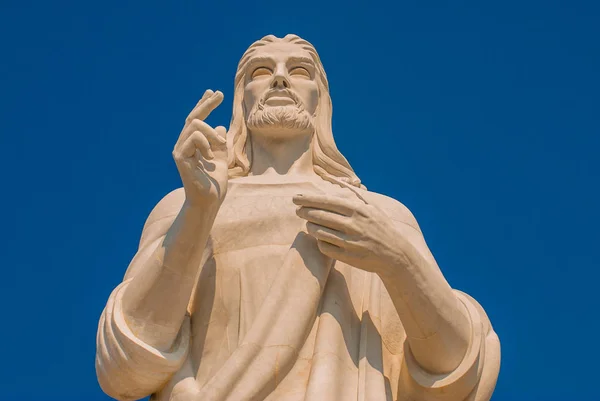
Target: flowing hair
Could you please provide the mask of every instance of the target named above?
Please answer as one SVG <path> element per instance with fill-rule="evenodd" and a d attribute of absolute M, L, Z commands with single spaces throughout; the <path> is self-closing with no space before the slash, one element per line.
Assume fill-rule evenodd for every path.
<path fill-rule="evenodd" d="M 335 144 L 332 131 L 332 105 L 327 78 L 322 64 L 314 46 L 307 41 L 293 34 L 289 34 L 282 38 L 278 38 L 273 35 L 266 36 L 252 44 L 243 55 L 238 65 L 235 81 L 232 117 L 227 139 L 230 151 L 228 161 L 230 178 L 240 177 L 248 175 L 252 159 L 252 150 L 248 131 L 244 117 L 244 110 L 243 101 L 246 71 L 249 61 L 259 48 L 270 43 L 281 42 L 296 44 L 309 53 L 316 67 L 319 97 L 314 124 L 315 128 L 314 138 L 312 144 L 313 168 L 318 175 L 324 178 L 334 178 L 356 187 L 364 187 L 346 159 L 340 152 Z"/>

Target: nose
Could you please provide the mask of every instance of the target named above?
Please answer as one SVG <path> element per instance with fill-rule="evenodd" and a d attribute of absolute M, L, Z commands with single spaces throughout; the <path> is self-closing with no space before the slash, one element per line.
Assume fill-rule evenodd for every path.
<path fill-rule="evenodd" d="M 290 84 L 286 73 L 285 68 L 279 67 L 274 72 L 271 84 L 271 89 L 286 89 L 290 87 Z"/>

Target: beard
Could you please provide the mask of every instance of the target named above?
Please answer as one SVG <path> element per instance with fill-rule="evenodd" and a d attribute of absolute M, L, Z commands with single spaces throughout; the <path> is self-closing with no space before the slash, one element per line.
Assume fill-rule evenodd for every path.
<path fill-rule="evenodd" d="M 257 102 L 250 112 L 247 119 L 247 127 L 252 131 L 270 131 L 274 130 L 297 131 L 310 131 L 314 130 L 314 117 L 306 111 L 302 103 L 294 93 L 290 91 L 286 91 L 288 95 L 294 100 L 295 104 L 280 106 L 269 106 L 265 104 L 266 99 L 266 95 Z"/>

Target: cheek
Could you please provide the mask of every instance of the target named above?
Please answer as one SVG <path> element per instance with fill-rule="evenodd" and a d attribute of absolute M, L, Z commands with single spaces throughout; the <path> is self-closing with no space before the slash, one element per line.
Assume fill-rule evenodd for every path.
<path fill-rule="evenodd" d="M 303 86 L 299 93 L 304 103 L 306 110 L 313 115 L 317 107 L 319 98 L 318 93 L 318 88 L 315 82 L 310 82 Z"/>
<path fill-rule="evenodd" d="M 250 111 L 256 102 L 257 100 L 254 95 L 253 91 L 249 90 L 246 86 L 244 93 L 243 101 L 244 105 L 244 108 L 246 111 Z"/>
<path fill-rule="evenodd" d="M 264 90 L 261 86 L 259 82 L 253 81 L 255 82 L 250 82 L 245 86 L 244 93 L 243 103 L 244 103 L 245 110 L 250 111 L 255 104 L 259 101 L 261 94 Z"/>

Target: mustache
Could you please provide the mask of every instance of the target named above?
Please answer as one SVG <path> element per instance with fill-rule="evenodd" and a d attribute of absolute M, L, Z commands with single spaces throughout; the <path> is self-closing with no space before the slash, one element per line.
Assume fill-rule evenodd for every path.
<path fill-rule="evenodd" d="M 258 104 L 261 109 L 264 108 L 266 100 L 270 97 L 274 95 L 278 95 L 287 96 L 293 100 L 298 107 L 303 108 L 304 106 L 302 101 L 299 96 L 289 89 L 285 88 L 287 89 L 282 89 L 272 90 L 265 93 L 261 98 L 258 103 Z"/>

